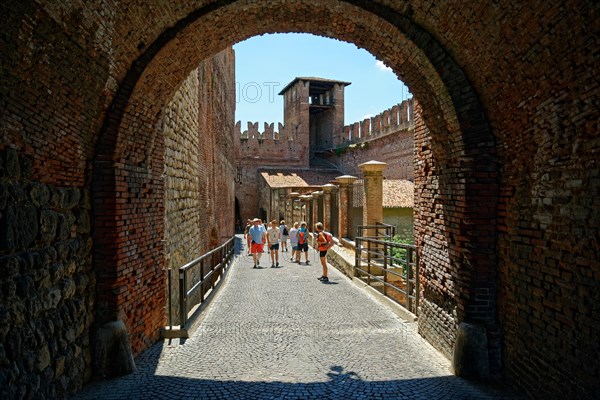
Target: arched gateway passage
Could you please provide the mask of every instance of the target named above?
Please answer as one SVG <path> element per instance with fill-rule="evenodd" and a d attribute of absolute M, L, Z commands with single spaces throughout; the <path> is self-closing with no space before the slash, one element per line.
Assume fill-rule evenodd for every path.
<path fill-rule="evenodd" d="M 125 319 L 136 352 L 155 339 L 163 317 L 164 293 L 162 269 L 165 262 L 161 245 L 164 229 L 163 223 L 162 172 L 163 140 L 155 129 L 161 111 L 184 79 L 204 59 L 241 40 L 265 33 L 302 31 L 351 42 L 366 49 L 390 66 L 410 88 L 422 107 L 423 120 L 419 123 L 417 146 L 425 161 L 418 163 L 417 188 L 426 188 L 435 182 L 435 200 L 429 190 L 422 192 L 416 220 L 426 298 L 421 326 L 422 333 L 449 355 L 456 327 L 439 327 L 440 313 L 451 317 L 456 312 L 456 321 L 482 322 L 488 330 L 494 355 L 499 354 L 496 317 L 496 291 L 495 212 L 498 192 L 495 142 L 476 95 L 465 74 L 449 54 L 425 28 L 410 18 L 410 8 L 403 13 L 366 1 L 217 2 L 209 6 L 179 11 L 181 16 L 146 46 L 141 42 L 136 45 L 144 50 L 128 71 L 114 99 L 96 149 L 92 188 L 97 205 L 95 214 L 98 282 L 100 293 L 111 294 L 97 298 L 98 322 Z M 154 283 L 147 291 L 137 291 L 134 277 L 140 275 Z M 129 223 L 121 223 L 134 218 L 145 222 L 132 233 Z M 119 198 L 128 198 L 127 207 L 109 207 Z M 131 301 L 141 301 L 141 305 L 132 313 L 125 312 Z M 430 215 L 443 215 L 444 224 L 430 222 Z M 444 288 L 437 276 L 452 276 Z M 439 334 L 448 335 L 444 344 L 437 341 Z M 500 364 L 499 357 L 492 357 L 496 369 Z M 117 294 L 124 286 L 128 287 L 123 296 Z M 127 237 L 126 241 L 115 241 L 114 237 Z"/>
<path fill-rule="evenodd" d="M 479 323 L 486 329 L 491 371 L 501 370 L 530 395 L 592 397 L 598 390 L 598 329 L 600 294 L 598 275 L 598 133 L 600 86 L 597 78 L 599 2 L 583 0 L 527 3 L 515 0 L 453 2 L 365 0 L 186 1 L 46 2 L 8 0 L 0 3 L 5 25 L 0 40 L 0 156 L 0 291 L 0 354 L 0 387 L 47 394 L 74 392 L 89 378 L 94 327 L 116 319 L 124 321 L 135 354 L 152 344 L 165 322 L 164 171 L 165 140 L 159 127 L 165 106 L 197 63 L 241 40 L 268 32 L 306 32 L 350 42 L 366 49 L 390 66 L 418 99 L 422 117 L 415 132 L 417 206 L 414 221 L 419 246 L 424 294 L 419 322 L 420 333 L 449 356 L 460 321 Z M 221 155 L 222 182 L 234 182 L 234 169 L 226 155 Z M 214 237 L 233 234 L 233 215 L 231 223 Z M 229 193 L 233 210 L 233 183 Z"/>

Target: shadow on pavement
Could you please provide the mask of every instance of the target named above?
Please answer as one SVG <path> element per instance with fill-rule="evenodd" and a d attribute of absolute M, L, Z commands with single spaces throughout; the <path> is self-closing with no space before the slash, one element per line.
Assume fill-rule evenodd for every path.
<path fill-rule="evenodd" d="M 411 379 L 376 381 L 365 380 L 356 372 L 344 370 L 343 366 L 335 365 L 330 367 L 326 380 L 318 382 L 285 382 L 276 380 L 266 381 L 252 381 L 205 379 L 195 379 L 173 376 L 153 375 L 153 368 L 141 369 L 130 375 L 101 382 L 94 382 L 73 398 L 82 400 L 89 399 L 115 400 L 120 399 L 169 399 L 173 398 L 200 399 L 246 399 L 250 400 L 273 399 L 374 399 L 445 399 L 449 398 L 464 399 L 522 399 L 517 394 L 505 388 L 471 382 L 451 375 L 447 376 Z M 266 375 L 270 372 L 277 376 L 278 372 L 275 368 L 273 371 L 265 371 Z M 215 365 L 214 375 L 218 375 L 219 366 Z"/>

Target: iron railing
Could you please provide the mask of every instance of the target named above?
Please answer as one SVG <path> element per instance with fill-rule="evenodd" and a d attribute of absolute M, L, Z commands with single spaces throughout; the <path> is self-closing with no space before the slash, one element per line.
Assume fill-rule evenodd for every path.
<path fill-rule="evenodd" d="M 198 258 L 179 268 L 179 318 L 180 326 L 183 327 L 187 321 L 189 312 L 196 306 L 205 302 L 212 293 L 218 280 L 222 275 L 225 270 L 232 262 L 234 251 L 235 235 L 222 245 L 206 253 Z M 169 324 L 172 330 L 173 325 L 172 314 L 170 311 L 169 316 Z M 171 281 L 168 286 L 171 287 Z M 171 295 L 168 300 L 171 301 Z M 171 303 L 168 308 L 171 309 Z"/>
<path fill-rule="evenodd" d="M 393 300 L 414 314 L 418 315 L 420 295 L 419 274 L 419 263 L 416 245 L 403 244 L 390 241 L 393 236 L 388 238 L 385 235 L 381 237 L 371 236 L 364 236 L 355 238 L 355 276 Z"/>
<path fill-rule="evenodd" d="M 357 237 L 369 238 L 373 238 L 381 240 L 386 240 L 391 241 L 395 233 L 395 226 L 387 224 L 377 222 L 373 225 L 361 225 L 357 227 Z"/>

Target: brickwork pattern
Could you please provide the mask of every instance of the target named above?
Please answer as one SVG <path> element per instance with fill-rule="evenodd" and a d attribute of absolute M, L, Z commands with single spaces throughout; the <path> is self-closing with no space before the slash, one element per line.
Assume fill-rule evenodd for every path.
<path fill-rule="evenodd" d="M 336 148 L 335 155 L 331 155 L 327 158 L 346 174 L 360 176 L 361 172 L 357 166 L 363 163 L 371 160 L 375 160 L 387 163 L 388 166 L 384 172 L 385 179 L 399 179 L 414 180 L 414 174 L 415 155 L 414 144 L 414 130 L 401 130 L 399 131 L 391 132 L 383 136 L 370 138 L 359 143 L 344 147 Z"/>
<path fill-rule="evenodd" d="M 161 126 L 165 140 L 165 245 L 168 256 L 167 261 L 168 272 L 171 276 L 171 296 L 172 304 L 177 304 L 179 297 L 179 275 L 177 269 L 202 254 L 208 243 L 201 239 L 200 230 L 201 224 L 200 219 L 201 215 L 198 154 L 200 137 L 198 124 L 199 120 L 199 87 L 198 70 L 194 70 L 182 84 L 170 103 L 164 108 Z M 172 307 L 167 313 L 175 324 L 180 320 L 179 307 Z"/>
<path fill-rule="evenodd" d="M 394 69 L 421 104 L 430 142 L 418 151 L 430 158 L 417 167 L 423 194 L 433 199 L 414 221 L 422 228 L 423 262 L 432 278 L 428 300 L 440 307 L 448 298 L 458 320 L 484 321 L 488 328 L 488 339 L 498 344 L 501 325 L 503 349 L 496 345 L 492 351 L 503 355 L 503 371 L 531 395 L 592 397 L 598 390 L 599 367 L 591 355 L 599 354 L 598 330 L 600 291 L 597 267 L 600 251 L 597 243 L 599 214 L 598 119 L 597 34 L 599 3 L 585 0 L 530 3 L 510 0 L 495 2 L 393 2 L 388 0 L 235 2 L 147 2 L 130 0 L 117 4 L 110 2 L 3 2 L 0 7 L 4 20 L 0 77 L 0 149 L 15 148 L 18 158 L 33 160 L 29 181 L 57 187 L 76 187 L 92 201 L 94 233 L 93 261 L 98 280 L 97 322 L 118 318 L 131 321 L 132 344 L 137 351 L 153 343 L 152 328 L 161 325 L 164 316 L 130 307 L 144 296 L 153 298 L 143 309 L 157 310 L 164 301 L 164 180 L 164 145 L 156 127 L 162 110 L 198 62 L 241 40 L 267 32 L 305 31 L 348 41 L 365 48 Z M 60 331 L 76 330 L 76 323 L 67 323 Z M 2 280 L 2 285 L 14 285 L 13 276 Z M 22 250 L 34 254 L 35 244 Z M 44 392 L 33 384 L 32 392 Z"/>

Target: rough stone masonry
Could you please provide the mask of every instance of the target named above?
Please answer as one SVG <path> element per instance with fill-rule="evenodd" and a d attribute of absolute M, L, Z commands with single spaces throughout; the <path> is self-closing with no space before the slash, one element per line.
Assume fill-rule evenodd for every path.
<path fill-rule="evenodd" d="M 593 398 L 599 390 L 600 273 L 599 269 L 600 169 L 598 165 L 600 96 L 598 23 L 600 3 L 590 0 L 459 2 L 364 0 L 191 1 L 45 2 L 7 0 L 0 4 L 3 26 L 0 42 L 1 231 L 0 276 L 0 388 L 15 391 L 4 397 L 64 397 L 80 388 L 90 375 L 90 339 L 98 323 L 123 320 L 135 355 L 155 342 L 165 321 L 167 248 L 165 241 L 165 136 L 159 127 L 163 112 L 187 77 L 203 61 L 241 40 L 264 33 L 302 31 L 355 43 L 386 63 L 410 89 L 421 108 L 415 131 L 416 241 L 419 247 L 427 320 L 419 322 L 419 330 L 440 350 L 452 348 L 457 325 L 465 321 L 485 327 L 491 370 L 500 373 L 530 397 L 565 398 Z M 217 179 L 232 182 L 233 169 Z M 232 160 L 223 155 L 223 172 Z"/>

